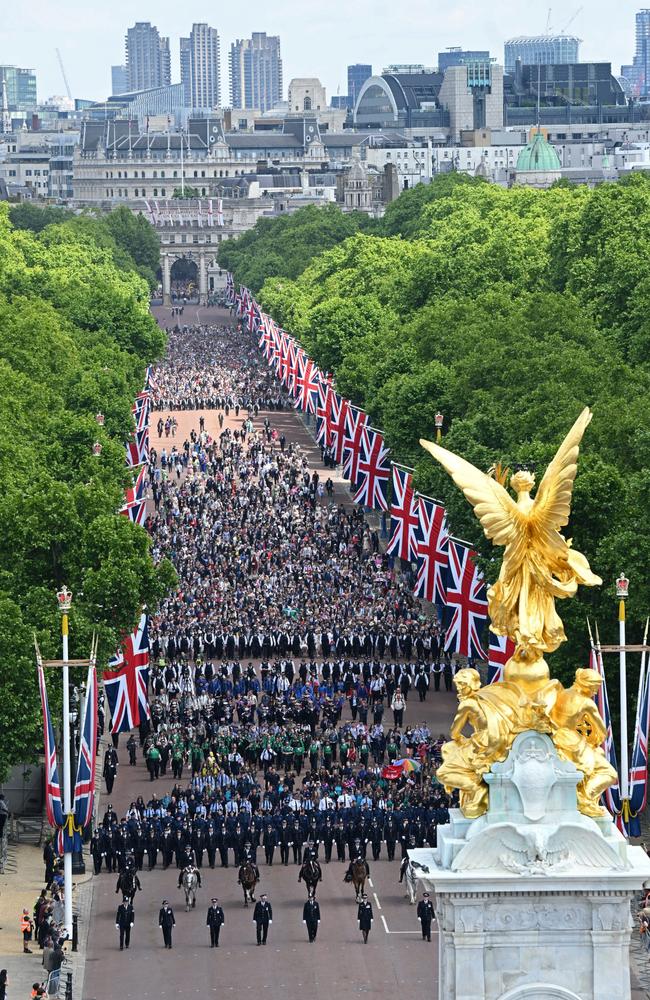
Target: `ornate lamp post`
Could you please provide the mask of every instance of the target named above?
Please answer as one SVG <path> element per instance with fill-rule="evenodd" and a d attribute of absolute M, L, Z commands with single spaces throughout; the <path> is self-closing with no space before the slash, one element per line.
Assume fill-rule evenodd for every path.
<path fill-rule="evenodd" d="M 98 412 L 95 416 L 96 421 L 97 423 L 100 427 L 104 426 L 105 420 L 105 416 L 100 412 Z"/>
<path fill-rule="evenodd" d="M 61 618 L 62 646 L 63 716 L 62 720 L 63 768 L 63 810 L 66 821 L 72 810 L 70 727 L 69 678 L 69 659 L 68 642 L 69 622 L 68 617 L 72 602 L 72 593 L 64 586 L 56 595 Z M 72 915 L 72 852 L 64 851 L 64 923 L 70 939 L 72 939 L 73 922 Z"/>
<path fill-rule="evenodd" d="M 628 596 L 629 581 L 622 572 L 616 582 L 616 594 L 619 604 L 619 679 L 620 701 L 621 765 L 620 783 L 621 793 L 621 805 L 624 809 L 624 804 L 629 798 L 628 736 L 627 727 L 627 696 L 626 673 L 626 655 L 625 602 Z"/>
<path fill-rule="evenodd" d="M 434 419 L 436 431 L 436 443 L 440 443 L 441 439 L 444 416 L 441 412 L 436 412 Z"/>
<path fill-rule="evenodd" d="M 102 446 L 100 442 L 96 441 L 92 447 L 92 452 L 93 456 L 98 457 L 102 454 Z"/>

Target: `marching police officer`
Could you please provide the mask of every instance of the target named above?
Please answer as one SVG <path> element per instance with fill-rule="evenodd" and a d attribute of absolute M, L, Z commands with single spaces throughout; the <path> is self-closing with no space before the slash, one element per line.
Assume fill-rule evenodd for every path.
<path fill-rule="evenodd" d="M 218 904 L 218 900 L 215 896 L 211 901 L 211 905 L 208 909 L 207 914 L 206 924 L 210 929 L 210 947 L 219 947 L 219 940 L 220 930 L 225 922 L 224 910 Z"/>
<path fill-rule="evenodd" d="M 372 926 L 373 916 L 372 906 L 365 892 L 362 896 L 362 900 L 358 907 L 358 920 L 360 929 L 362 932 L 364 944 L 367 943 L 369 932 Z"/>
<path fill-rule="evenodd" d="M 431 942 L 431 926 L 432 922 L 435 918 L 434 908 L 429 896 L 429 892 L 424 892 L 422 900 L 418 903 L 417 912 L 417 916 L 421 923 L 422 939 Z"/>
<path fill-rule="evenodd" d="M 310 895 L 304 905 L 303 910 L 303 921 L 307 927 L 309 944 L 315 941 L 321 916 L 320 915 L 320 909 L 318 901 L 314 897 Z"/>
<path fill-rule="evenodd" d="M 120 941 L 119 946 L 120 950 L 129 948 L 131 929 L 134 923 L 134 910 L 129 898 L 130 897 L 124 896 L 123 901 L 118 907 L 116 917 L 116 927 L 119 931 L 119 935 Z"/>
<path fill-rule="evenodd" d="M 268 930 L 273 918 L 272 909 L 271 905 L 268 901 L 266 894 L 262 894 L 260 898 L 256 903 L 253 919 L 256 924 L 257 946 L 266 945 Z"/>
<path fill-rule="evenodd" d="M 159 912 L 159 925 L 162 929 L 164 944 L 165 948 L 172 949 L 172 931 L 175 921 L 173 910 L 165 898 Z"/>

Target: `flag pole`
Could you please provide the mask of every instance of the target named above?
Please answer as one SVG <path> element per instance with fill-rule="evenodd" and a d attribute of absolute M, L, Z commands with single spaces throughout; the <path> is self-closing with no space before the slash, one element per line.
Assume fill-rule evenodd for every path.
<path fill-rule="evenodd" d="M 626 818 L 629 807 L 629 773 L 628 750 L 627 713 L 626 653 L 626 632 L 625 601 L 628 595 L 629 581 L 622 573 L 616 582 L 616 593 L 619 603 L 618 617 L 619 621 L 619 689 L 621 753 L 621 804 L 624 820 Z"/>
<path fill-rule="evenodd" d="M 69 612 L 72 602 L 72 595 L 65 586 L 56 594 L 61 615 L 63 703 L 62 733 L 63 755 L 63 802 L 64 822 L 67 826 L 72 809 L 71 798 L 70 706 L 69 699 L 69 650 L 68 646 Z M 73 923 L 72 912 L 72 855 L 71 846 L 64 836 L 64 923 L 69 939 L 72 940 Z"/>

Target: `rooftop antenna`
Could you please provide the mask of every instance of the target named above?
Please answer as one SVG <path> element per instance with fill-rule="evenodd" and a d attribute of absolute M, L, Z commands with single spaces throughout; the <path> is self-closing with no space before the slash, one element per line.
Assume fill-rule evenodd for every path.
<path fill-rule="evenodd" d="M 8 106 L 7 89 L 5 76 L 2 77 L 2 109 L 1 130 L 3 134 L 7 134 L 12 131 L 11 124 L 11 118 Z"/>

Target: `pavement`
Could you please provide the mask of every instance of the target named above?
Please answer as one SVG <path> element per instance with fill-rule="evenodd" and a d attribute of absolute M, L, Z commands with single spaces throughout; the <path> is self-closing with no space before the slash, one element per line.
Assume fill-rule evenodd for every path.
<path fill-rule="evenodd" d="M 24 954 L 22 938 L 19 925 L 23 908 L 28 908 L 31 917 L 34 905 L 44 885 L 44 867 L 41 847 L 25 844 L 17 844 L 10 841 L 7 861 L 4 872 L 0 877 L 0 968 L 7 968 L 9 987 L 8 996 L 13 1000 L 28 1000 L 33 984 L 47 980 L 47 974 L 42 965 L 42 953 L 34 940 L 30 946 L 33 954 Z M 79 936 L 79 950 L 73 954 L 69 945 L 66 949 L 67 956 L 62 973 L 72 972 L 74 984 L 81 984 L 86 953 L 85 948 L 92 904 L 93 893 L 92 864 L 90 864 L 85 875 L 75 876 L 73 882 L 73 912 L 78 915 Z M 80 996 L 80 990 L 74 996 Z"/>

